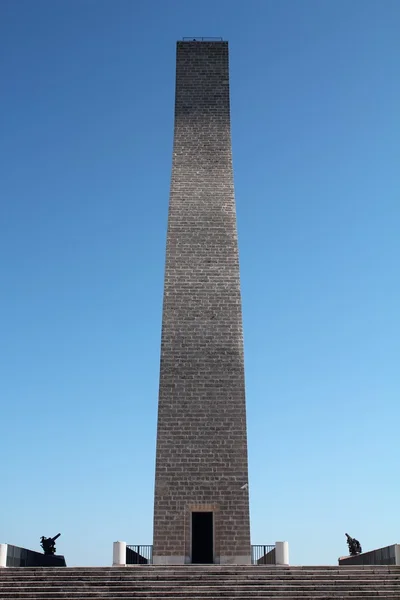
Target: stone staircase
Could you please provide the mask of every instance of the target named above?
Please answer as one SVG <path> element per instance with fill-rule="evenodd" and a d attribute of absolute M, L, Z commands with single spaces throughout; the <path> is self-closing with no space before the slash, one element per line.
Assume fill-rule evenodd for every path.
<path fill-rule="evenodd" d="M 391 566 L 349 567 L 279 567 L 257 566 L 203 566 L 188 565 L 184 566 L 140 566 L 113 568 L 16 568 L 0 569 L 0 600 L 20 599 L 53 600 L 59 599 L 90 600 L 100 598 L 104 600 L 131 599 L 173 600 L 182 599 L 190 600 L 231 598 L 237 600 L 264 599 L 287 600 L 314 598 L 321 600 L 340 599 L 390 598 L 400 600 L 400 567 Z"/>

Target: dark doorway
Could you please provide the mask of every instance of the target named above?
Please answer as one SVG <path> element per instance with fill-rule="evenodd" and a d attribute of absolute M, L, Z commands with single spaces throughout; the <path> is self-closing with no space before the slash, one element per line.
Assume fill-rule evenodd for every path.
<path fill-rule="evenodd" d="M 192 563 L 213 564 L 213 512 L 192 512 Z"/>

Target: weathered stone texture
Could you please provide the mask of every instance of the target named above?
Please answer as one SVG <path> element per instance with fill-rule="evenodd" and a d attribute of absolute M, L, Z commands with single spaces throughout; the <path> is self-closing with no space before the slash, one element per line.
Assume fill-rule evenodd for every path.
<path fill-rule="evenodd" d="M 208 510 L 213 507 L 215 523 L 215 558 L 250 556 L 249 506 L 247 489 L 241 489 L 248 479 L 243 344 L 237 236 L 231 149 L 229 91 L 228 46 L 227 42 L 177 42 L 177 57 L 175 121 L 172 177 L 168 226 L 162 332 L 154 514 L 154 556 L 190 556 L 190 514 L 192 510 Z"/>

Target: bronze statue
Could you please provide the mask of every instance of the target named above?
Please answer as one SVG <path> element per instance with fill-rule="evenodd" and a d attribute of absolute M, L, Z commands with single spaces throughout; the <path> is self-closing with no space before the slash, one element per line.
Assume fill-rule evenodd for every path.
<path fill-rule="evenodd" d="M 346 533 L 348 548 L 349 546 L 349 552 L 351 556 L 354 556 L 360 553 L 362 553 L 362 548 L 359 541 L 354 538 L 353 538 Z"/>
<path fill-rule="evenodd" d="M 47 538 L 44 536 L 41 537 L 41 546 L 43 550 L 45 555 L 54 555 L 56 551 L 55 542 L 55 540 L 62 534 L 58 533 L 57 535 L 52 538 Z"/>

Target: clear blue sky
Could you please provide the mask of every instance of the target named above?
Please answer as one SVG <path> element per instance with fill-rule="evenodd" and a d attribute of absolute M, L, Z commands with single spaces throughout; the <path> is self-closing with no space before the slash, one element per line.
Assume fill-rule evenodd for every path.
<path fill-rule="evenodd" d="M 400 541 L 398 517 L 399 494 L 400 224 L 400 76 L 400 3 L 396 0 L 219 0 L 196 2 L 185 0 L 1 0 L 0 5 L 0 253 L 0 394 L 1 480 L 0 541 L 38 549 L 40 536 L 62 533 L 57 547 L 71 565 L 109 565 L 114 539 L 138 544 L 152 542 L 153 489 L 163 276 L 172 144 L 176 41 L 184 36 L 220 36 L 230 41 L 233 142 L 244 316 L 252 534 L 253 544 L 289 540 L 292 564 L 332 564 L 347 550 L 344 532 L 356 536 L 367 549 Z"/>

